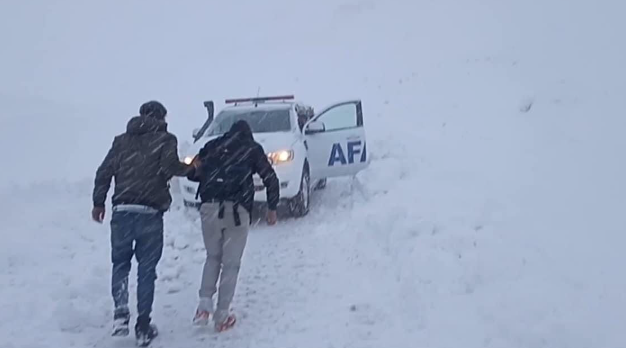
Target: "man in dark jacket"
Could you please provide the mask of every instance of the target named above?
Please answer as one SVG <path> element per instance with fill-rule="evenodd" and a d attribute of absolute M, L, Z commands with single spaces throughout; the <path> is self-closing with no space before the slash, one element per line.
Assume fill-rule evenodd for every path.
<path fill-rule="evenodd" d="M 165 119 L 167 111 L 160 102 L 152 101 L 141 105 L 140 115 L 131 119 L 128 123 L 126 132 L 116 137 L 103 162 L 97 170 L 93 195 L 93 205 L 92 218 L 97 222 L 102 223 L 105 215 L 105 202 L 112 178 L 115 178 L 115 190 L 112 198 L 113 212 L 111 223 L 111 238 L 113 270 L 112 275 L 112 293 L 115 305 L 113 336 L 124 336 L 129 334 L 128 279 L 133 253 L 136 257 L 138 262 L 138 279 L 137 298 L 138 316 L 135 328 L 137 338 L 140 344 L 148 344 L 157 334 L 155 325 L 150 325 L 156 275 L 156 267 L 161 257 L 163 246 L 163 213 L 169 209 L 172 199 L 169 192 L 169 180 L 174 176 L 185 176 L 191 168 L 179 161 L 176 137 L 167 131 Z"/>
<path fill-rule="evenodd" d="M 234 124 L 228 133 L 207 143 L 196 156 L 195 167 L 189 175 L 189 179 L 199 182 L 199 193 L 202 202 L 201 209 L 202 230 L 207 256 L 203 271 L 201 286 L 199 292 L 200 302 L 193 321 L 197 325 L 206 325 L 212 312 L 215 328 L 220 332 L 235 325 L 235 316 L 230 313 L 230 305 L 234 295 L 242 257 L 247 240 L 255 193 L 253 179 L 253 173 L 259 173 L 266 188 L 268 209 L 267 221 L 271 226 L 277 222 L 276 211 L 279 200 L 279 182 L 262 146 L 254 141 L 250 126 L 243 120 Z M 214 311 L 213 297 L 217 291 L 218 277 L 220 280 L 217 306 Z"/>

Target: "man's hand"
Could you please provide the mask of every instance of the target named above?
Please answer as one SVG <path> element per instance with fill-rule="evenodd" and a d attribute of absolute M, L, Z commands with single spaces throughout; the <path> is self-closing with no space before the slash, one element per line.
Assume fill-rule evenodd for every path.
<path fill-rule="evenodd" d="M 198 169 L 202 164 L 198 156 L 195 156 L 192 161 L 191 165 L 196 169 Z"/>
<path fill-rule="evenodd" d="M 275 225 L 277 222 L 277 214 L 276 210 L 268 210 L 267 215 L 267 221 L 268 225 Z"/>
<path fill-rule="evenodd" d="M 105 213 L 105 208 L 103 207 L 94 207 L 92 210 L 92 219 L 96 222 L 101 223 L 104 221 Z"/>

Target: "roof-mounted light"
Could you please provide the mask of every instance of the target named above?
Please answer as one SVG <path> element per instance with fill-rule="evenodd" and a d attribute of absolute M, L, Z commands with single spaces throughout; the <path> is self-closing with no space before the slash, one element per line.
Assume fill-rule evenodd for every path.
<path fill-rule="evenodd" d="M 260 103 L 263 103 L 267 101 L 280 101 L 293 100 L 295 97 L 292 95 L 285 95 L 281 96 L 259 97 L 247 98 L 227 99 L 225 100 L 225 104 L 229 104 L 252 103 L 256 104 Z"/>

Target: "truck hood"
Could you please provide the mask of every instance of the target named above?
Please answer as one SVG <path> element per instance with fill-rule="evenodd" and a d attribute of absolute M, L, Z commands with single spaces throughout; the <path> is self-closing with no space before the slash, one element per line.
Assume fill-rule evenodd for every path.
<path fill-rule="evenodd" d="M 256 142 L 258 142 L 264 149 L 266 153 L 284 150 L 290 150 L 295 142 L 297 141 L 296 136 L 291 132 L 276 132 L 274 133 L 254 133 L 253 136 Z M 218 137 L 219 136 L 202 137 L 195 143 L 190 146 L 185 156 L 195 156 L 204 145 L 209 141 Z"/>

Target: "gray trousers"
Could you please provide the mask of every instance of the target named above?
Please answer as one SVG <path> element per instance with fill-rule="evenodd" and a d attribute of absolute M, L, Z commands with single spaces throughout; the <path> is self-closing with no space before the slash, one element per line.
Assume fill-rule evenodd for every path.
<path fill-rule="evenodd" d="M 214 317 L 217 322 L 223 319 L 227 316 L 235 292 L 241 261 L 247 240 L 250 223 L 250 216 L 246 209 L 239 205 L 238 210 L 241 225 L 236 226 L 233 214 L 233 203 L 224 201 L 224 215 L 222 219 L 218 218 L 219 208 L 219 203 L 203 203 L 200 209 L 203 235 L 207 256 L 203 271 L 201 286 L 199 292 L 201 302 L 211 301 L 217 291 L 218 276 L 220 279 L 217 306 Z M 209 312 L 213 308 L 206 308 Z"/>

